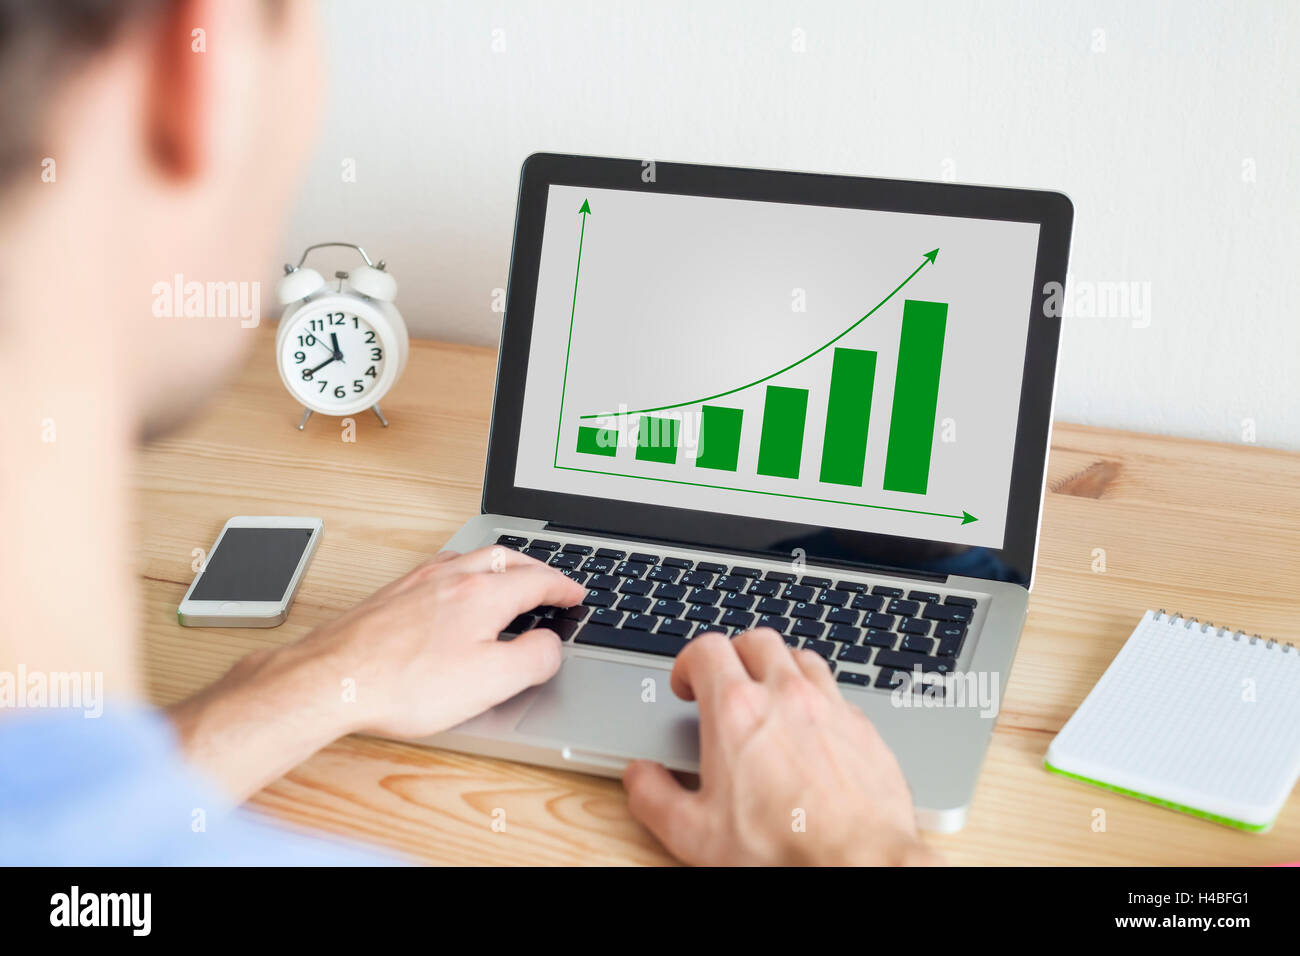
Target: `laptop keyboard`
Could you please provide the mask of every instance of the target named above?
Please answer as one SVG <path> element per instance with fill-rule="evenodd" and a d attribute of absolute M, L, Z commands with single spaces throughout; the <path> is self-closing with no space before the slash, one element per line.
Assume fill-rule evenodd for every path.
<path fill-rule="evenodd" d="M 809 649 L 825 657 L 840 683 L 891 690 L 911 677 L 914 669 L 941 674 L 954 671 L 978 607 L 978 598 L 925 587 L 914 588 L 878 583 L 859 577 L 845 579 L 720 562 L 605 547 L 578 542 L 503 533 L 496 542 L 556 568 L 588 589 L 583 602 L 571 608 L 540 607 L 513 620 L 501 635 L 504 640 L 536 627 L 552 629 L 565 643 L 673 657 L 694 637 L 712 631 L 732 636 L 761 625 L 778 631 L 789 646 Z"/>

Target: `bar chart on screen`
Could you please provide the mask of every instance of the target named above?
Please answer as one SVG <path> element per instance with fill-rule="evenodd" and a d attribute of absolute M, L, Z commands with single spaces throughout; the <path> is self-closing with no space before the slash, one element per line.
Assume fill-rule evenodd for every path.
<path fill-rule="evenodd" d="M 617 499 L 695 511 L 998 547 L 1003 537 L 1038 226 L 862 209 L 553 185 L 548 195 L 515 472 L 518 485 L 588 498 Z"/>
<path fill-rule="evenodd" d="M 905 288 L 928 266 L 935 266 L 940 250 L 936 248 L 922 254 L 916 267 L 879 301 L 815 349 L 789 361 L 762 377 L 714 393 L 638 408 L 612 404 L 604 410 L 574 411 L 567 406 L 567 375 L 582 373 L 566 361 L 554 460 L 556 468 L 659 482 L 670 482 L 745 493 L 779 496 L 949 518 L 967 525 L 979 519 L 962 508 L 949 513 L 873 500 L 859 493 L 867 487 L 867 442 L 884 441 L 887 449 L 879 490 L 925 497 L 929 484 L 949 304 L 906 297 Z M 747 428 L 757 430 L 757 455 L 751 478 L 797 480 L 810 474 L 827 489 L 823 497 L 808 494 L 806 487 L 783 489 L 768 482 L 736 482 L 742 468 L 740 451 Z M 871 340 L 869 319 L 886 307 L 902 309 L 901 332 L 897 341 L 876 348 L 856 347 L 856 339 Z M 564 416 L 575 414 L 578 420 L 574 452 L 591 463 L 560 463 Z M 807 460 L 809 408 L 816 402 L 824 412 L 819 460 Z M 571 314 L 570 342 L 577 311 L 589 202 L 583 201 Z M 883 355 L 895 368 L 893 394 L 876 399 L 876 373 Z M 785 384 L 796 371 L 813 386 Z"/>

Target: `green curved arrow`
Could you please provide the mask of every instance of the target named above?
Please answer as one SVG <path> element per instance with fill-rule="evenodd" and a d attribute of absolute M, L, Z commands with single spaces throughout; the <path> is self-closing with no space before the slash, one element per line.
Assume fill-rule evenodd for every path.
<path fill-rule="evenodd" d="M 928 264 L 933 264 L 939 252 L 937 248 L 923 255 L 923 262 L 915 269 L 895 288 L 863 316 L 822 345 L 795 361 L 778 370 L 758 379 L 731 389 L 703 397 L 676 403 L 630 410 L 625 412 L 598 413 L 581 415 L 580 419 L 589 419 L 638 414 L 668 410 L 707 402 L 742 391 L 763 383 L 800 365 L 819 354 L 844 337 L 877 311 L 905 286 Z M 576 280 L 575 282 L 575 302 L 576 300 Z"/>

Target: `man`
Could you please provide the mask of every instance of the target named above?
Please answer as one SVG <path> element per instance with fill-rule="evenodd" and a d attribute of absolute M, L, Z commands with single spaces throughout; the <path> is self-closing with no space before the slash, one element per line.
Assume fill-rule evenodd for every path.
<path fill-rule="evenodd" d="M 9 408 L 0 420 L 3 447 L 0 673 L 102 672 L 107 702 L 98 721 L 68 711 L 0 711 L 0 863 L 353 862 L 377 859 L 360 850 L 279 832 L 221 808 L 260 789 L 339 735 L 363 730 L 414 738 L 443 730 L 555 674 L 561 658 L 557 637 L 542 629 L 499 643 L 495 635 L 515 614 L 540 604 L 576 604 L 584 591 L 558 572 L 513 552 L 500 570 L 488 553 L 437 556 L 297 644 L 250 655 L 212 687 L 161 715 L 141 702 L 131 523 L 132 445 L 185 419 L 235 368 L 253 336 L 235 319 L 158 319 L 151 311 L 154 284 L 176 275 L 211 281 L 247 280 L 274 258 L 274 236 L 309 139 L 318 84 L 310 3 L 246 0 L 0 0 L 0 66 L 6 92 L 0 214 L 0 360 Z M 661 766 L 637 762 L 624 775 L 632 811 L 677 857 L 696 863 L 897 863 L 935 860 L 918 838 L 908 791 L 892 754 L 862 715 L 843 701 L 822 659 L 808 652 L 791 653 L 774 632 L 757 630 L 730 641 L 715 635 L 696 640 L 680 655 L 671 677 L 674 692 L 699 702 L 703 735 L 701 787 L 688 792 Z M 334 690 L 345 675 L 357 681 L 359 703 L 343 704 Z M 791 826 L 795 810 L 803 810 L 806 832 Z"/>

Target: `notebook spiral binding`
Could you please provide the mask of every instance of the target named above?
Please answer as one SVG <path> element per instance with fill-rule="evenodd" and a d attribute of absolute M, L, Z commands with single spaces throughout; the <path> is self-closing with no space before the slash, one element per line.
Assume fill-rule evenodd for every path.
<path fill-rule="evenodd" d="M 1295 649 L 1295 645 L 1289 642 L 1281 642 L 1271 639 L 1264 639 L 1258 634 L 1248 635 L 1242 631 L 1234 631 L 1228 628 L 1216 628 L 1211 621 L 1202 623 L 1195 617 L 1183 617 L 1180 612 L 1170 615 L 1162 608 L 1157 611 L 1157 619 L 1162 618 L 1173 625 L 1183 621 L 1185 629 L 1190 629 L 1194 626 L 1199 624 L 1201 633 L 1214 633 L 1219 637 L 1231 636 L 1234 641 L 1239 641 L 1245 638 L 1253 645 L 1263 641 L 1269 650 L 1279 646 L 1282 653 L 1289 653 Z"/>

